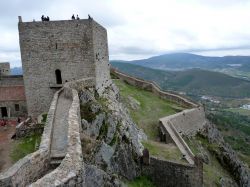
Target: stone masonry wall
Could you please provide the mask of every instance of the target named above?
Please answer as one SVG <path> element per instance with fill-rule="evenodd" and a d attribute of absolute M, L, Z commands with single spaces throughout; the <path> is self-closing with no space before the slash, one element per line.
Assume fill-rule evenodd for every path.
<path fill-rule="evenodd" d="M 82 150 L 80 138 L 80 125 L 81 121 L 80 110 L 80 106 L 79 97 L 77 91 L 66 86 L 64 90 L 69 97 L 73 97 L 72 105 L 71 106 L 69 112 L 68 125 L 69 123 L 68 130 L 68 142 L 67 153 L 61 164 L 54 170 L 48 174 L 38 180 L 31 185 L 32 187 L 39 186 L 82 186 L 84 182 L 83 176 L 82 171 L 83 173 L 83 165 Z"/>
<path fill-rule="evenodd" d="M 167 123 L 169 120 L 173 126 L 174 126 L 178 133 L 188 136 L 192 136 L 196 134 L 196 133 L 204 128 L 204 126 L 206 123 L 205 113 L 203 108 L 202 107 L 196 108 L 185 110 L 176 114 L 165 117 L 160 119 L 160 121 L 163 123 Z"/>
<path fill-rule="evenodd" d="M 98 93 L 102 93 L 104 91 L 105 87 L 109 86 L 111 84 L 110 79 L 110 70 L 109 57 L 108 50 L 107 33 L 106 29 L 97 23 L 98 22 L 93 21 L 93 41 L 94 55 L 96 79 L 96 89 Z"/>
<path fill-rule="evenodd" d="M 9 75 L 10 75 L 10 66 L 9 62 L 0 62 L 0 77 L 4 75 L 4 76 Z"/>
<path fill-rule="evenodd" d="M 39 22 L 19 22 L 18 29 L 19 27 L 19 36 L 22 62 L 24 82 L 29 115 L 35 117 L 41 113 L 46 112 L 55 92 L 57 89 L 51 87 L 56 87 L 56 79 L 55 70 L 61 70 L 62 83 L 69 81 L 77 80 L 83 78 L 96 77 L 95 70 L 93 46 L 93 38 L 92 19 L 88 19 L 86 20 L 74 20 Z"/>
<path fill-rule="evenodd" d="M 185 106 L 188 107 L 192 108 L 194 107 L 198 107 L 199 105 L 182 96 L 175 93 L 164 91 L 162 91 L 158 85 L 154 82 L 151 82 L 136 78 L 125 74 L 115 69 L 111 68 L 111 72 L 117 76 L 119 78 L 124 81 L 125 81 L 130 84 L 145 90 L 150 91 L 154 93 L 160 97 L 160 98 L 167 99 Z"/>
<path fill-rule="evenodd" d="M 35 181 L 48 170 L 49 166 L 49 154 L 52 136 L 53 126 L 52 127 L 57 102 L 59 91 L 55 93 L 55 94 L 51 104 L 50 107 L 47 117 L 47 119 L 42 137 L 40 145 L 39 150 L 33 153 L 29 154 L 15 163 L 12 167 L 10 167 L 7 171 L 0 173 L 0 187 L 13 186 L 19 186 L 21 187 L 26 186 L 32 182 Z"/>
<path fill-rule="evenodd" d="M 186 164 L 181 164 L 164 160 L 159 159 L 154 157 L 150 157 L 150 164 L 148 165 L 143 165 L 142 168 L 142 174 L 150 177 L 157 186 L 164 187 L 199 187 L 203 186 L 203 171 L 202 173 L 203 168 L 202 161 L 200 158 L 196 157 L 195 159 L 195 163 L 194 165 Z"/>
<path fill-rule="evenodd" d="M 23 76 L 21 75 L 10 75 L 12 76 L 8 76 L 0 77 L 0 86 L 9 86 L 16 85 L 14 86 L 19 85 L 24 85 L 23 78 Z"/>
<path fill-rule="evenodd" d="M 27 110 L 26 101 L 0 101 L 0 107 L 6 107 L 7 109 L 8 115 L 9 117 L 7 118 L 12 118 L 17 119 L 17 117 L 26 117 L 27 115 Z M 18 104 L 19 106 L 19 111 L 16 111 L 15 106 L 15 104 Z M 0 119 L 2 116 L 1 111 L 0 113 Z"/>

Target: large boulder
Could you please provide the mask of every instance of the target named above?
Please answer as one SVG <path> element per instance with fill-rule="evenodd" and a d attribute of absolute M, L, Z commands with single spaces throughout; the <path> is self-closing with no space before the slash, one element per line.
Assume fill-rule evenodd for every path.
<path fill-rule="evenodd" d="M 109 85 L 102 94 L 101 96 L 92 90 L 83 90 L 79 93 L 81 102 L 82 134 L 83 134 L 92 140 L 89 142 L 96 142 L 91 145 L 91 149 L 88 149 L 88 157 L 83 158 L 87 164 L 92 165 L 91 167 L 87 167 L 88 171 L 86 172 L 90 175 L 104 176 L 109 175 L 107 176 L 117 175 L 127 179 L 132 179 L 140 175 L 138 159 L 142 154 L 143 146 L 141 143 L 142 140 L 147 138 L 143 131 L 137 128 L 136 124 L 131 119 L 125 106 L 120 102 L 119 89 L 113 84 Z M 96 184 L 92 183 L 91 185 L 99 186 L 104 183 L 101 176 L 98 179 Z"/>

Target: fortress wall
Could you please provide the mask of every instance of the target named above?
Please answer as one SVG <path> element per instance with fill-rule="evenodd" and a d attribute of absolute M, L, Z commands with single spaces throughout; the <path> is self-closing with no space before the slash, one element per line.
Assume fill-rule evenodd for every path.
<path fill-rule="evenodd" d="M 89 87 L 93 87 L 95 84 L 95 78 L 93 77 L 89 77 L 91 78 L 86 78 L 74 81 L 68 82 L 69 83 L 65 83 L 64 87 L 65 87 L 77 90 L 78 92 L 82 90 L 84 90 L 84 88 Z"/>
<path fill-rule="evenodd" d="M 10 66 L 9 62 L 0 62 L 0 76 L 5 75 L 3 76 L 8 75 L 10 75 L 11 71 L 10 73 Z"/>
<path fill-rule="evenodd" d="M 7 108 L 8 116 L 9 116 L 8 119 L 13 119 L 17 120 L 17 117 L 26 117 L 27 115 L 27 108 L 26 101 L 0 101 L 0 107 L 5 107 Z M 15 104 L 18 104 L 19 106 L 19 111 L 16 111 L 15 108 Z M 0 112 L 0 117 L 1 119 L 2 115 Z"/>
<path fill-rule="evenodd" d="M 159 159 L 154 157 L 150 157 L 150 164 L 148 165 L 143 165 L 142 167 L 142 171 L 143 175 L 149 176 L 157 186 L 166 187 L 199 187 L 203 185 L 203 167 L 201 158 L 195 157 L 195 165 L 185 164 L 181 164 L 164 160 Z"/>
<path fill-rule="evenodd" d="M 83 175 L 82 173 L 83 169 L 83 165 L 82 150 L 80 138 L 80 125 L 81 121 L 80 110 L 80 106 L 79 97 L 77 91 L 66 86 L 64 89 L 66 89 L 66 95 L 70 97 L 71 96 L 73 97 L 73 101 L 69 111 L 69 115 L 68 122 L 69 123 L 68 130 L 68 142 L 67 153 L 61 164 L 54 170 L 50 173 L 41 178 L 31 185 L 32 187 L 39 186 L 74 186 L 79 185 L 84 183 Z"/>
<path fill-rule="evenodd" d="M 69 81 L 77 80 L 82 78 L 95 77 L 95 69 L 93 49 L 92 22 L 91 20 L 65 20 L 63 21 L 49 21 L 43 22 L 39 21 L 33 22 L 19 22 L 19 38 L 21 53 L 25 90 L 28 108 L 28 113 L 33 117 L 35 117 L 42 113 L 47 111 L 54 94 L 58 90 L 55 88 L 50 88 L 57 84 L 55 70 L 61 70 L 62 83 Z"/>
<path fill-rule="evenodd" d="M 59 91 L 57 92 L 56 92 L 53 99 L 47 116 L 47 120 L 44 129 L 39 149 L 36 152 L 29 154 L 15 163 L 12 167 L 10 167 L 7 171 L 0 173 L 0 187 L 11 186 L 25 186 L 38 179 L 42 174 L 48 170 L 49 166 L 49 154 L 52 137 L 51 137 L 53 133 L 52 134 L 53 129 L 52 125 L 53 123 L 56 107 Z"/>
<path fill-rule="evenodd" d="M 105 87 L 109 86 L 111 82 L 110 79 L 110 68 L 109 59 L 108 48 L 107 33 L 106 29 L 99 24 L 93 20 L 92 22 L 93 26 L 93 40 L 94 56 L 95 66 L 96 88 L 98 93 L 102 93 L 104 91 Z"/>
<path fill-rule="evenodd" d="M 205 113 L 203 108 L 201 107 L 198 108 L 188 109 L 173 115 L 168 116 L 160 119 L 160 120 L 163 124 L 167 124 L 169 120 L 170 122 L 173 126 L 174 126 L 178 133 L 188 136 L 192 136 L 196 134 L 198 131 L 202 130 L 206 122 Z"/>
<path fill-rule="evenodd" d="M 23 76 L 21 75 L 13 75 L 9 76 L 4 76 L 0 77 L 0 86 L 9 86 L 24 85 Z"/>
<path fill-rule="evenodd" d="M 132 85 L 148 91 L 150 91 L 154 93 L 160 97 L 160 98 L 167 99 L 180 104 L 184 106 L 192 108 L 194 107 L 198 107 L 199 105 L 182 96 L 175 93 L 164 91 L 162 91 L 158 85 L 154 82 L 151 82 L 136 78 L 125 74 L 119 71 L 112 68 L 111 67 L 111 72 L 120 79 Z"/>

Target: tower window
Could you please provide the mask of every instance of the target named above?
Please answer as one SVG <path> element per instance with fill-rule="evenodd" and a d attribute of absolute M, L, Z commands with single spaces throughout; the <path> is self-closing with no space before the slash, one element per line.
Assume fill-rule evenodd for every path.
<path fill-rule="evenodd" d="M 15 111 L 19 111 L 20 109 L 20 108 L 19 104 L 15 104 Z"/>

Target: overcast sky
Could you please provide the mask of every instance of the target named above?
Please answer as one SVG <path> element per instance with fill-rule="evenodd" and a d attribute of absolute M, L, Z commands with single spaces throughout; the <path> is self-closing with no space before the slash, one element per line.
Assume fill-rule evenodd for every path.
<path fill-rule="evenodd" d="M 118 59 L 127 60 L 145 58 L 156 55 L 174 52 L 187 52 L 205 55 L 215 56 L 232 55 L 250 55 L 250 0 L 175 0 L 170 1 L 166 0 L 69 0 L 45 0 L 41 1 L 27 0 L 0 0 L 0 61 L 10 61 L 12 67 L 21 65 L 17 23 L 18 21 L 17 17 L 21 15 L 24 21 L 40 20 L 42 14 L 50 16 L 51 20 L 68 19 L 71 17 L 72 13 L 79 14 L 80 18 L 86 18 L 89 13 L 93 18 L 107 29 L 108 33 L 110 59 Z"/>

